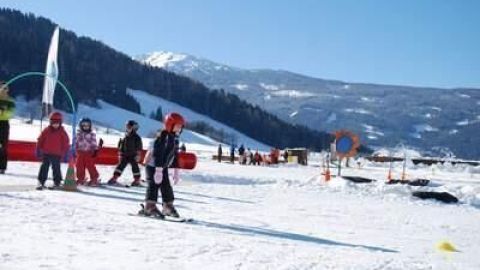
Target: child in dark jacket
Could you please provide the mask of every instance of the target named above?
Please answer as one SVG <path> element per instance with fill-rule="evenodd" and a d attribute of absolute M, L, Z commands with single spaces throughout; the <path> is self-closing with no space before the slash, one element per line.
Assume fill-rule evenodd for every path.
<path fill-rule="evenodd" d="M 140 137 L 137 133 L 139 127 L 137 122 L 132 120 L 128 120 L 126 124 L 126 132 L 124 138 L 120 139 L 118 144 L 119 158 L 119 163 L 116 168 L 112 177 L 108 182 L 109 185 L 118 185 L 117 180 L 121 175 L 127 164 L 130 164 L 131 166 L 134 179 L 131 185 L 134 186 L 139 186 L 141 182 L 140 180 L 141 176 L 140 170 L 138 164 L 140 162 L 142 147 L 143 149 L 142 141 Z"/>
<path fill-rule="evenodd" d="M 146 173 L 146 177 L 148 184 L 145 200 L 145 207 L 139 213 L 149 216 L 155 216 L 163 219 L 165 215 L 176 217 L 180 217 L 174 206 L 174 195 L 172 187 L 170 183 L 168 171 L 168 167 L 175 167 L 177 151 L 175 144 L 185 124 L 184 118 L 179 113 L 171 113 L 165 116 L 164 125 L 164 129 L 158 133 L 156 139 L 152 141 L 145 157 Z M 158 189 L 160 189 L 163 207 L 160 212 L 156 205 L 158 198 Z"/>
<path fill-rule="evenodd" d="M 95 132 L 92 131 L 92 121 L 88 118 L 82 118 L 79 123 L 79 129 L 77 132 L 75 148 L 76 149 L 77 157 L 76 161 L 77 185 L 82 185 L 87 184 L 90 186 L 97 186 L 99 174 L 95 166 L 95 161 L 96 155 L 98 151 L 98 147 Z M 88 170 L 90 177 L 90 181 L 86 183 L 85 175 L 86 177 L 85 171 Z"/>
<path fill-rule="evenodd" d="M 52 166 L 53 174 L 54 188 L 59 188 L 62 180 L 60 165 L 60 162 L 62 158 L 66 157 L 69 149 L 69 138 L 62 125 L 62 114 L 58 112 L 53 112 L 50 116 L 50 125 L 43 130 L 37 141 L 37 155 L 42 157 L 42 162 L 38 176 L 39 185 L 36 190 L 41 190 L 45 187 L 45 183 L 47 178 L 50 165 Z"/>

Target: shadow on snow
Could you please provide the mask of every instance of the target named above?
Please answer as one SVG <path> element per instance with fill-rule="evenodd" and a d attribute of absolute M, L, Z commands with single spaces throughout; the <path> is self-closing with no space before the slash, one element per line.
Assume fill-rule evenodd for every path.
<path fill-rule="evenodd" d="M 200 221 L 194 220 L 191 224 L 199 225 L 211 228 L 215 228 L 225 230 L 257 236 L 264 236 L 295 241 L 299 241 L 323 245 L 332 245 L 345 247 L 358 248 L 364 248 L 372 251 L 376 251 L 393 253 L 397 253 L 398 251 L 386 248 L 363 245 L 359 245 L 347 243 L 339 242 L 331 240 L 325 239 L 294 233 L 285 232 L 274 230 L 269 229 L 265 229 L 241 225 L 229 225 L 212 222 L 204 221 Z"/>

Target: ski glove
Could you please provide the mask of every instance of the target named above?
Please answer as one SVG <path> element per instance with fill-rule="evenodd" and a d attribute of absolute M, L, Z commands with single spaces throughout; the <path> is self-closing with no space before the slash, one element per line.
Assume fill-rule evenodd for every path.
<path fill-rule="evenodd" d="M 154 178 L 154 180 L 156 184 L 161 184 L 163 179 L 163 168 L 161 167 L 157 167 L 155 171 Z"/>
<path fill-rule="evenodd" d="M 180 180 L 179 175 L 179 170 L 176 168 L 174 168 L 173 171 L 173 181 L 174 185 L 177 185 L 178 184 Z"/>
<path fill-rule="evenodd" d="M 141 153 L 142 152 L 138 151 L 136 157 L 135 155 L 135 160 L 138 164 L 141 160 Z"/>
<path fill-rule="evenodd" d="M 93 158 L 97 157 L 98 151 L 98 149 L 93 151 L 92 156 Z"/>
<path fill-rule="evenodd" d="M 40 159 L 41 159 L 43 155 L 42 151 L 38 148 L 36 148 L 35 151 L 35 156 Z"/>

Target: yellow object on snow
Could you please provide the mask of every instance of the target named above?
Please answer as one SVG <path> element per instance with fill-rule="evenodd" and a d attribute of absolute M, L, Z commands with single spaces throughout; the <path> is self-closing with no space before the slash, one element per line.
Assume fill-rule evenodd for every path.
<path fill-rule="evenodd" d="M 458 251 L 453 245 L 453 244 L 447 241 L 442 241 L 437 244 L 437 246 L 438 250 L 446 252 L 458 252 Z"/>

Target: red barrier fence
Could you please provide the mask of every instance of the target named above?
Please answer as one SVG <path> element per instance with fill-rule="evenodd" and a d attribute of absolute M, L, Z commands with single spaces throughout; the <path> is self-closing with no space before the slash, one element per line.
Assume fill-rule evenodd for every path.
<path fill-rule="evenodd" d="M 38 162 L 41 160 L 36 157 L 36 142 L 20 141 L 14 140 L 10 140 L 8 144 L 8 160 L 13 161 L 19 161 Z M 96 158 L 96 164 L 103 165 L 116 165 L 118 162 L 118 149 L 115 147 L 102 147 L 99 151 Z M 197 161 L 196 155 L 192 153 L 182 153 L 182 152 L 178 154 L 178 167 L 182 169 L 187 169 L 189 170 L 195 168 Z M 141 156 L 142 162 L 146 152 L 146 151 L 142 149 Z"/>
<path fill-rule="evenodd" d="M 18 141 L 14 140 L 10 140 L 8 144 L 8 159 L 12 161 L 22 161 L 37 162 L 41 160 L 36 157 L 36 142 Z M 96 164 L 103 165 L 116 165 L 118 162 L 118 149 L 114 147 L 102 147 L 99 151 L 96 160 Z M 142 161 L 146 151 L 144 149 L 142 152 Z"/>

